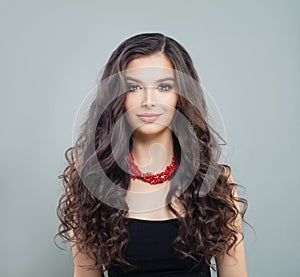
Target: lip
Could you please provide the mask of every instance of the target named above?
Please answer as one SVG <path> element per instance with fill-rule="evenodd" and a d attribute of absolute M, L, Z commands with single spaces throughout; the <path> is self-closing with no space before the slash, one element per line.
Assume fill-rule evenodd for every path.
<path fill-rule="evenodd" d="M 146 114 L 138 114 L 138 116 L 142 121 L 147 122 L 154 122 L 160 115 L 161 114 L 148 113 Z"/>

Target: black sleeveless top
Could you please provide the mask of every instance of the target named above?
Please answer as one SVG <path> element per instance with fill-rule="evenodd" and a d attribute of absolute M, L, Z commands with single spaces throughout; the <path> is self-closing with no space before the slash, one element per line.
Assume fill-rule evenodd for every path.
<path fill-rule="evenodd" d="M 139 219 L 135 218 L 128 218 L 128 223 L 125 225 L 129 232 L 129 241 L 123 253 L 123 257 L 132 264 L 139 268 L 130 268 L 122 264 L 113 265 L 107 269 L 109 277 L 136 276 L 146 277 L 155 276 L 167 276 L 190 277 L 194 276 L 205 277 L 211 277 L 210 269 L 209 267 L 200 256 L 194 256 L 201 262 L 196 265 L 195 261 L 190 258 L 181 259 L 177 258 L 182 255 L 172 247 L 172 241 L 177 237 L 179 223 L 177 218 L 159 221 Z"/>

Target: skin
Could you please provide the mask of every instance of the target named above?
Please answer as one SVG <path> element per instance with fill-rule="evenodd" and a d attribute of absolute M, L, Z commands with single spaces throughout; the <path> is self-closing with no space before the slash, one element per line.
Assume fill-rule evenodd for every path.
<path fill-rule="evenodd" d="M 138 78 L 143 86 L 145 90 L 130 92 L 126 94 L 125 105 L 127 119 L 134 131 L 132 135 L 133 144 L 132 153 L 138 166 L 142 172 L 150 171 L 156 173 L 164 170 L 166 166 L 170 164 L 173 154 L 173 144 L 171 135 L 171 131 L 168 127 L 173 117 L 175 108 L 178 100 L 178 94 L 171 92 L 160 92 L 155 90 L 158 84 L 155 81 L 157 71 L 165 76 L 172 74 L 173 66 L 169 59 L 164 54 L 160 53 L 149 56 L 138 58 L 131 61 L 128 65 L 126 74 Z M 225 255 L 223 260 L 216 258 L 218 277 L 248 277 L 246 267 L 245 250 L 241 235 L 239 235 L 236 250 L 232 249 L 230 253 L 233 257 Z M 78 250 L 74 241 L 72 244 L 72 250 L 74 258 L 74 277 L 100 277 L 105 275 L 100 271 L 86 271 L 79 268 L 78 265 L 89 265 L 94 263 L 87 255 L 80 253 L 77 255 Z M 160 220 L 172 217 L 166 208 L 154 211 L 140 214 L 128 213 L 132 216 L 150 220 Z M 131 181 L 128 189 L 132 191 L 148 191 L 153 190 L 153 187 L 158 188 L 166 186 L 167 182 L 152 186 L 139 180 Z M 136 113 L 153 112 L 161 114 L 159 121 L 148 123 L 143 123 Z M 236 220 L 235 224 L 242 232 L 242 221 L 240 217 Z M 146 70 L 155 67 L 155 73 Z M 233 178 L 230 174 L 229 180 L 233 183 Z M 236 204 L 237 208 L 240 209 L 238 202 Z M 159 68 L 165 69 L 159 72 Z M 136 82 L 130 82 L 130 84 L 136 84 Z M 149 84 L 154 85 L 150 89 Z M 236 190 L 234 195 L 238 197 Z M 72 230 L 69 236 L 73 236 Z"/>
<path fill-rule="evenodd" d="M 174 154 L 173 149 L 172 133 L 170 128 L 178 100 L 178 94 L 176 93 L 174 80 L 157 81 L 169 77 L 174 79 L 174 67 L 166 55 L 161 53 L 157 53 L 149 56 L 140 57 L 133 60 L 129 63 L 126 69 L 126 77 L 136 79 L 127 81 L 128 88 L 138 88 L 126 93 L 125 103 L 125 107 L 127 119 L 133 130 L 132 137 L 132 153 L 136 163 L 142 172 L 147 172 L 158 173 L 164 170 L 172 162 L 172 158 Z M 156 209 L 144 212 L 138 211 L 133 207 L 134 203 L 138 203 L 142 196 L 140 194 L 140 199 L 132 198 L 135 196 L 130 196 L 127 201 L 130 210 L 128 214 L 132 217 L 154 220 L 161 220 L 167 218 L 174 217 L 161 201 L 155 205 Z M 134 192 L 146 192 L 163 189 L 167 189 L 170 184 L 168 180 L 150 187 L 149 183 L 137 179 L 135 180 L 131 179 L 128 190 Z M 155 113 L 160 114 L 159 118 L 153 122 L 143 122 L 136 114 Z M 147 200 L 152 202 L 161 200 L 156 199 L 155 195 L 147 194 Z M 166 195 L 167 190 L 163 191 Z"/>
<path fill-rule="evenodd" d="M 163 169 L 171 162 L 173 154 L 173 145 L 171 131 L 168 127 L 172 120 L 178 99 L 178 94 L 166 89 L 161 91 L 154 89 L 160 87 L 167 88 L 166 85 L 174 86 L 174 82 L 171 81 L 155 82 L 159 79 L 166 77 L 174 77 L 173 66 L 169 59 L 165 55 L 161 53 L 134 59 L 127 65 L 126 76 L 133 77 L 141 82 L 128 81 L 128 86 L 136 85 L 141 86 L 145 89 L 132 91 L 126 93 L 125 106 L 127 118 L 134 131 L 132 135 L 133 146 L 131 152 L 135 158 L 135 162 L 139 165 L 141 171 L 149 171 L 156 173 Z M 144 122 L 136 115 L 148 112 L 157 113 L 161 115 L 155 122 Z"/>

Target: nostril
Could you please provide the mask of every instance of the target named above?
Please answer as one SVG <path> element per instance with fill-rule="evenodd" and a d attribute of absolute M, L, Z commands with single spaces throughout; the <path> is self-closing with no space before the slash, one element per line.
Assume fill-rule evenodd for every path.
<path fill-rule="evenodd" d="M 147 107 L 155 106 L 154 105 L 152 102 L 144 101 L 142 102 L 142 106 Z"/>

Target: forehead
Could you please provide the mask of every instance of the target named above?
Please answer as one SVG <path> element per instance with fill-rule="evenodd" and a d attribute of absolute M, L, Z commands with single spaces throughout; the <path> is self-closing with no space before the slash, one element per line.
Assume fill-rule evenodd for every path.
<path fill-rule="evenodd" d="M 161 53 L 157 53 L 152 55 L 136 58 L 129 62 L 127 66 L 127 69 L 141 68 L 146 67 L 159 67 L 171 69 L 174 69 L 172 62 L 169 59 L 165 54 Z"/>
<path fill-rule="evenodd" d="M 174 69 L 173 65 L 167 56 L 161 53 L 157 54 L 146 56 L 141 57 L 134 59 L 128 63 L 126 70 L 126 75 L 139 80 L 150 81 L 155 81 L 164 78 L 174 78 Z"/>

